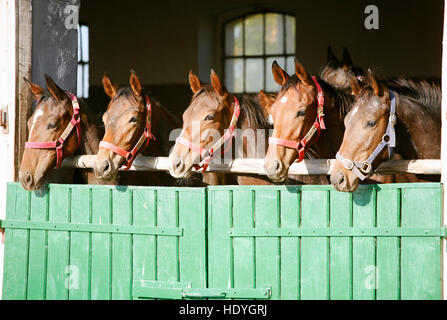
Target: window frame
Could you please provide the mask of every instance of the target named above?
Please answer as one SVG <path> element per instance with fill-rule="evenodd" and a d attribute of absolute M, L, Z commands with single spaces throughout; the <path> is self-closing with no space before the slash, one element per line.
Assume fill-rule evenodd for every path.
<path fill-rule="evenodd" d="M 89 93 L 90 87 L 90 53 L 90 27 L 87 23 L 79 22 L 77 31 L 78 33 L 78 39 L 79 39 L 78 43 L 80 47 L 77 52 L 80 52 L 80 58 L 78 55 L 77 60 L 77 71 L 80 65 L 82 66 L 82 93 L 83 94 L 79 95 L 77 93 L 79 92 L 76 92 L 77 96 L 81 98 L 88 99 L 90 95 L 90 91 Z M 86 61 L 83 60 L 82 49 L 83 51 L 82 42 L 82 38 L 81 27 L 87 27 L 88 29 L 88 36 L 87 40 L 88 44 L 88 60 Z M 87 85 L 87 95 L 85 95 L 85 81 L 84 83 L 85 77 L 84 72 L 85 72 L 84 68 L 87 64 L 89 71 L 89 77 Z M 77 84 L 78 82 L 79 75 L 77 72 Z M 79 91 L 79 88 L 77 88 L 77 91 Z"/>
<path fill-rule="evenodd" d="M 265 9 L 267 10 L 253 11 L 224 20 L 221 25 L 221 58 L 222 78 L 225 85 L 226 85 L 226 74 L 225 69 L 226 65 L 225 63 L 227 59 L 244 59 L 244 65 L 242 72 L 243 82 L 243 89 L 241 92 L 233 93 L 238 95 L 251 94 L 256 92 L 249 92 L 245 91 L 247 86 L 246 83 L 246 71 L 247 65 L 245 62 L 248 59 L 263 59 L 264 63 L 263 90 L 267 93 L 275 93 L 266 90 L 267 86 L 267 81 L 266 72 L 268 67 L 267 64 L 267 58 L 282 57 L 285 59 L 285 65 L 287 65 L 287 58 L 296 57 L 296 16 L 290 13 L 279 11 Z M 263 20 L 263 39 L 262 46 L 264 54 L 259 55 L 245 55 L 245 22 L 246 18 L 258 14 L 262 14 Z M 283 54 L 266 54 L 266 14 L 278 14 L 283 16 L 283 30 L 284 34 L 283 41 Z M 226 55 L 226 25 L 242 18 L 242 47 L 243 55 Z M 287 54 L 287 40 L 286 15 L 295 18 L 295 52 Z"/>

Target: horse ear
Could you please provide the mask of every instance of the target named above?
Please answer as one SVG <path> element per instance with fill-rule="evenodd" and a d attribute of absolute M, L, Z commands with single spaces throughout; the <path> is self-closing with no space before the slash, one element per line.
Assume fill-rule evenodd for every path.
<path fill-rule="evenodd" d="M 35 98 L 35 99 L 39 99 L 43 94 L 45 89 L 33 83 L 26 78 L 24 76 L 23 79 L 30 89 Z"/>
<path fill-rule="evenodd" d="M 295 72 L 297 76 L 301 81 L 303 84 L 307 85 L 311 85 L 313 81 L 312 81 L 311 77 L 299 61 L 295 58 Z"/>
<path fill-rule="evenodd" d="M 276 60 L 272 63 L 272 71 L 275 82 L 282 86 L 284 85 L 289 77 L 289 74 L 284 70 L 280 67 Z"/>
<path fill-rule="evenodd" d="M 202 84 L 199 78 L 190 70 L 188 75 L 189 79 L 190 87 L 192 91 L 194 94 L 202 88 Z"/>
<path fill-rule="evenodd" d="M 103 87 L 106 94 L 111 98 L 113 98 L 116 94 L 119 88 L 118 85 L 111 81 L 111 79 L 104 73 L 102 80 Z"/>
<path fill-rule="evenodd" d="M 368 79 L 370 83 L 375 95 L 381 97 L 383 96 L 383 88 L 373 74 L 373 73 L 369 68 L 368 70 Z"/>
<path fill-rule="evenodd" d="M 47 74 L 44 75 L 44 76 L 46 80 L 47 87 L 49 91 L 53 98 L 57 100 L 57 101 L 61 101 L 67 98 L 67 96 L 65 92 L 60 88 L 58 87 L 51 77 Z"/>
<path fill-rule="evenodd" d="M 270 95 L 266 94 L 263 90 L 260 90 L 258 96 L 261 107 L 267 112 L 267 115 L 270 111 L 270 108 L 273 103 L 274 103 L 275 99 L 272 95 Z"/>
<path fill-rule="evenodd" d="M 130 80 L 129 78 L 130 87 L 134 94 L 138 96 L 141 96 L 142 90 L 142 86 L 140 81 L 135 71 L 134 70 L 130 70 Z"/>
<path fill-rule="evenodd" d="M 331 62 L 338 63 L 339 61 L 337 57 L 335 56 L 330 45 L 329 45 L 327 49 L 327 62 Z"/>
<path fill-rule="evenodd" d="M 353 77 L 351 79 L 350 77 L 351 94 L 353 95 L 357 95 L 359 94 L 361 89 L 357 79 Z"/>
<path fill-rule="evenodd" d="M 343 47 L 343 55 L 342 59 L 344 68 L 346 67 L 350 70 L 353 66 L 353 64 L 351 56 L 349 52 L 346 47 Z"/>
<path fill-rule="evenodd" d="M 211 84 L 214 89 L 218 95 L 223 96 L 224 94 L 224 89 L 220 80 L 218 76 L 212 68 L 210 77 L 211 79 Z"/>

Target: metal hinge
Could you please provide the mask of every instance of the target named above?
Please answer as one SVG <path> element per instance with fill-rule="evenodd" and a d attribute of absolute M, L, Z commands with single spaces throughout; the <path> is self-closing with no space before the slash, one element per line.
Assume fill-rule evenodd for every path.
<path fill-rule="evenodd" d="M 192 288 L 191 283 L 187 282 L 160 281 L 146 280 L 136 280 L 133 284 L 133 295 L 134 299 L 199 299 L 226 299 L 230 298 L 243 299 L 269 299 L 271 296 L 271 286 L 267 286 L 262 288 Z"/>
<path fill-rule="evenodd" d="M 2 105 L 0 108 L 0 127 L 2 127 L 2 133 L 8 133 L 8 118 L 7 105 Z"/>

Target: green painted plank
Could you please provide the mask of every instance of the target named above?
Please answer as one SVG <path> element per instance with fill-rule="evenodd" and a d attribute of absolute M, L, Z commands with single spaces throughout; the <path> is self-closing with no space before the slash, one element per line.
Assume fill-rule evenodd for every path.
<path fill-rule="evenodd" d="M 91 298 L 90 285 L 90 233 L 75 232 L 71 232 L 70 251 L 70 264 L 67 271 L 67 278 L 69 293 L 69 299 L 80 300 L 87 300 Z M 90 206 L 91 202 L 90 193 L 90 188 L 84 186 L 82 187 L 73 187 L 71 193 L 71 223 L 89 223 L 91 218 L 90 215 Z"/>
<path fill-rule="evenodd" d="M 34 300 L 44 300 L 46 295 L 47 259 L 47 232 L 39 230 L 30 230 L 29 262 L 28 279 L 28 292 L 27 299 Z M 48 190 L 44 192 L 31 192 L 31 221 L 47 221 L 48 210 L 49 192 Z"/>
<path fill-rule="evenodd" d="M 253 288 L 256 286 L 255 271 L 255 241 L 253 237 L 233 238 L 232 243 L 234 262 L 233 272 L 234 288 Z M 243 190 L 241 191 L 233 192 L 233 227 L 236 228 L 241 227 L 254 228 L 254 192 L 251 190 Z"/>
<path fill-rule="evenodd" d="M 179 270 L 180 274 L 179 281 L 189 281 L 193 288 L 205 288 L 207 283 L 206 256 L 206 196 L 205 189 L 200 188 L 194 191 L 178 191 L 179 206 L 178 211 L 179 226 L 184 228 L 183 236 L 179 238 L 179 257 L 180 261 Z"/>
<path fill-rule="evenodd" d="M 179 241 L 177 237 L 167 236 L 158 236 L 157 243 L 157 280 L 164 280 L 179 281 L 178 241 Z M 157 222 L 158 226 L 169 227 L 178 227 L 178 202 L 177 191 L 174 189 L 162 189 L 157 192 Z"/>
<path fill-rule="evenodd" d="M 22 300 L 27 298 L 28 253 L 29 237 L 29 230 L 5 230 L 5 242 L 4 265 L 3 299 L 7 300 L 14 299 Z M 20 184 L 12 185 L 8 183 L 7 192 L 7 207 L 6 218 L 27 220 L 29 218 L 30 204 L 30 192 L 21 188 Z"/>
<path fill-rule="evenodd" d="M 280 265 L 280 273 L 281 299 L 290 300 L 295 300 L 300 299 L 300 238 L 285 238 L 280 238 L 280 245 L 281 251 L 280 256 L 281 260 Z M 281 224 L 281 228 L 298 228 L 300 224 L 300 213 L 301 193 L 295 188 L 291 188 L 287 190 L 280 192 Z"/>
<path fill-rule="evenodd" d="M 70 237 L 69 232 L 61 231 L 48 231 L 48 244 L 46 294 L 46 299 L 53 300 L 63 300 L 68 299 L 68 289 L 69 261 L 69 249 Z M 69 220 L 71 196 L 70 197 L 71 189 L 66 186 L 59 186 L 54 188 L 50 188 L 49 211 L 49 221 L 62 222 L 68 222 Z"/>
<path fill-rule="evenodd" d="M 313 238 L 301 238 L 301 299 L 329 299 L 329 239 L 326 237 L 317 237 Z M 327 227 L 329 222 L 328 210 L 329 208 L 329 195 L 328 191 L 316 191 L 311 190 L 302 192 L 302 226 L 305 227 Z"/>
<path fill-rule="evenodd" d="M 147 280 L 155 280 L 157 275 L 156 262 L 157 251 L 156 236 L 150 235 L 133 235 L 133 280 L 134 284 Z M 138 226 L 156 226 L 156 214 L 157 210 L 156 205 L 156 191 L 143 189 L 135 189 L 133 196 L 133 225 Z"/>
<path fill-rule="evenodd" d="M 441 299 L 441 240 L 438 236 L 432 238 L 402 238 L 401 243 L 401 299 Z M 436 187 L 429 189 L 402 189 L 402 205 L 401 222 L 403 227 L 411 226 L 428 227 L 433 227 L 441 225 L 442 191 L 440 187 Z"/>
<path fill-rule="evenodd" d="M 400 298 L 400 241 L 398 237 L 387 238 L 385 237 L 377 237 L 377 287 L 376 298 L 382 300 L 396 300 Z M 400 226 L 400 189 L 385 189 L 377 192 L 377 227 L 396 227 Z"/>
<path fill-rule="evenodd" d="M 234 286 L 232 256 L 231 247 L 230 249 L 231 240 L 228 235 L 228 231 L 232 224 L 232 213 L 233 207 L 232 194 L 232 190 L 217 190 L 213 191 L 208 191 L 208 252 L 208 288 L 231 288 Z"/>
<path fill-rule="evenodd" d="M 332 237 L 330 240 L 330 299 L 335 300 L 348 300 L 352 299 L 352 237 Z M 330 191 L 330 227 L 351 227 L 352 221 L 352 193 L 348 193 L 335 191 Z"/>
<path fill-rule="evenodd" d="M 91 264 L 91 298 L 103 300 L 111 299 L 111 254 L 111 234 L 96 233 L 92 233 Z M 96 189 L 92 188 L 92 223 L 101 224 L 111 224 L 111 190 L 100 188 Z"/>
<path fill-rule="evenodd" d="M 119 300 L 127 299 L 127 300 L 132 298 L 132 240 L 131 235 L 119 234 L 112 234 L 112 299 Z M 132 198 L 132 190 L 130 186 L 129 188 L 117 188 L 112 191 L 112 202 L 113 214 L 112 218 L 113 224 L 128 225 L 132 225 L 132 214 L 131 210 Z"/>
<path fill-rule="evenodd" d="M 353 299 L 358 300 L 375 299 L 375 290 L 377 286 L 376 281 L 376 265 L 375 258 L 376 254 L 375 241 L 374 237 L 353 237 Z M 376 200 L 376 189 L 364 189 L 353 192 L 353 227 L 375 227 Z"/>
<path fill-rule="evenodd" d="M 256 237 L 256 287 L 259 288 L 269 286 L 272 288 L 272 299 L 279 299 L 281 295 L 280 278 L 280 245 L 279 238 L 263 237 Z M 255 227 L 280 227 L 279 200 L 279 191 L 257 190 L 255 193 Z"/>

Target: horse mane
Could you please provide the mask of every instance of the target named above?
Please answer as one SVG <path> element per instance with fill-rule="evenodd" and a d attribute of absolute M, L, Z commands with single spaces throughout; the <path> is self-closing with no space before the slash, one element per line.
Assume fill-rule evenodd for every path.
<path fill-rule="evenodd" d="M 257 94 L 243 94 L 240 103 L 241 113 L 247 120 L 250 127 L 255 128 L 268 129 L 272 126 L 269 124 L 263 109 L 260 104 L 259 99 Z M 211 95 L 210 97 L 217 99 L 217 94 L 213 88 L 210 84 L 203 84 L 203 86 L 192 96 L 192 100 L 196 98 L 200 95 L 205 92 Z"/>
<path fill-rule="evenodd" d="M 174 127 L 181 127 L 181 123 L 180 122 L 175 115 L 164 106 L 156 99 L 154 98 L 150 92 L 143 88 L 142 92 L 149 97 L 152 106 L 159 109 L 161 112 Z M 119 88 L 116 94 L 115 98 L 121 97 L 136 99 L 135 95 L 129 86 L 127 86 Z"/>
<path fill-rule="evenodd" d="M 332 105 L 340 110 L 340 116 L 344 118 L 348 114 L 352 107 L 354 98 L 351 94 L 347 93 L 345 89 L 337 88 L 328 83 L 324 80 L 319 77 L 317 77 L 318 82 L 323 90 L 325 95 L 328 95 L 334 99 L 334 104 Z M 296 86 L 300 81 L 296 75 L 291 75 L 288 79 L 282 88 L 281 87 L 280 93 L 285 93 L 289 88 L 293 88 L 297 90 Z"/>
<path fill-rule="evenodd" d="M 408 79 L 400 78 L 388 80 L 387 85 L 390 89 L 405 97 L 416 101 L 430 109 L 434 111 L 439 113 L 441 109 L 441 99 L 442 95 L 441 90 L 440 83 L 439 79 L 426 79 L 410 78 Z"/>
<path fill-rule="evenodd" d="M 259 102 L 259 98 L 257 94 L 245 94 L 242 96 L 241 111 L 247 120 L 250 127 L 255 128 L 265 129 L 269 129 L 272 127 L 269 123 L 264 111 Z"/>

